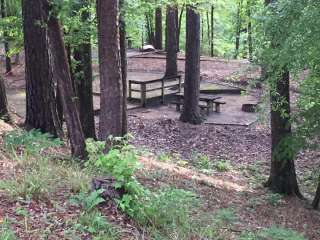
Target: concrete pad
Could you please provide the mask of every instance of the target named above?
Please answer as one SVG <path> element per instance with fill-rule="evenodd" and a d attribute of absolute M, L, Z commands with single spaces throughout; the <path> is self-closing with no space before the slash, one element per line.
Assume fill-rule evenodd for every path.
<path fill-rule="evenodd" d="M 15 90 L 7 89 L 7 94 L 8 104 L 10 111 L 16 114 L 20 117 L 24 118 L 26 114 L 26 94 L 24 90 Z"/>
<path fill-rule="evenodd" d="M 249 103 L 253 103 L 257 104 L 259 100 L 255 97 L 250 95 L 233 95 L 221 94 L 222 99 L 227 103 L 221 106 L 221 113 L 213 113 L 209 116 L 207 118 L 205 122 L 206 124 L 229 125 L 249 126 L 250 125 L 257 121 L 257 113 L 248 113 L 242 111 L 242 104 Z"/>
<path fill-rule="evenodd" d="M 221 95 L 222 99 L 227 103 L 221 107 L 221 113 L 211 113 L 210 116 L 206 116 L 206 119 L 203 124 L 227 125 L 244 126 L 248 126 L 252 124 L 257 121 L 257 113 L 247 113 L 242 111 L 242 104 L 247 103 L 257 103 L 258 99 L 254 96 L 246 95 L 242 96 L 242 95 L 227 94 Z M 179 118 L 181 113 L 176 111 L 175 105 L 170 104 L 166 106 L 153 107 L 136 109 L 129 114 L 136 116 L 143 119 L 154 120 L 161 118 L 166 118 L 170 119 L 179 120 Z"/>

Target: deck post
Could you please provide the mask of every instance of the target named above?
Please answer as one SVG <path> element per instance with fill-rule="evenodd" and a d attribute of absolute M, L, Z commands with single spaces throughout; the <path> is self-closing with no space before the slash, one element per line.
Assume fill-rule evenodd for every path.
<path fill-rule="evenodd" d="M 164 83 L 164 79 L 166 78 L 162 78 L 161 83 L 161 93 L 162 99 L 162 103 L 163 105 L 165 101 L 164 94 L 164 86 L 165 88 Z"/>
<path fill-rule="evenodd" d="M 141 103 L 142 107 L 145 107 L 146 105 L 146 83 L 141 83 Z"/>
<path fill-rule="evenodd" d="M 128 83 L 129 87 L 128 85 L 129 89 L 129 100 L 133 99 L 132 98 L 132 84 L 130 79 Z"/>
<path fill-rule="evenodd" d="M 178 78 L 179 84 L 179 91 L 178 89 L 179 93 L 181 93 L 182 83 L 181 84 L 182 80 L 181 82 L 181 77 L 179 74 Z"/>

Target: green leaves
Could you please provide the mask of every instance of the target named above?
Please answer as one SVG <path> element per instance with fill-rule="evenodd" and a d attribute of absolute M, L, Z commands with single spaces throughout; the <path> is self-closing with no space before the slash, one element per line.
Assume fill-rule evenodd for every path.
<path fill-rule="evenodd" d="M 86 212 L 90 212 L 94 210 L 94 208 L 98 206 L 99 204 L 104 202 L 105 201 L 101 196 L 101 194 L 105 191 L 102 189 L 95 191 L 89 193 L 89 194 L 82 192 L 81 192 L 70 200 L 72 204 L 78 205 L 82 206 L 82 207 Z"/>

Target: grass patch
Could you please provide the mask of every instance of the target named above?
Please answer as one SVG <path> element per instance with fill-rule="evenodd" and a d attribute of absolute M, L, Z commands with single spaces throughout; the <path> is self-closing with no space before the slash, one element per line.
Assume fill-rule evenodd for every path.
<path fill-rule="evenodd" d="M 268 228 L 260 231 L 256 233 L 252 232 L 248 232 L 242 233 L 240 237 L 239 236 L 239 240 L 264 240 L 262 239 L 271 240 L 307 240 L 303 235 L 297 232 L 290 229 L 286 229 L 281 227 L 273 226 L 270 228 Z"/>
<path fill-rule="evenodd" d="M 3 221 L 0 224 L 0 239 L 3 240 L 17 240 L 17 238 L 15 234 L 10 225 L 10 223 L 8 219 L 6 218 L 1 220 Z"/>

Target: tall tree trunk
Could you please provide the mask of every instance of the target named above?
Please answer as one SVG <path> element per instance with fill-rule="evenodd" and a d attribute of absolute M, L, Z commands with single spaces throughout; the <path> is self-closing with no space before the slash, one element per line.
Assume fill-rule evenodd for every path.
<path fill-rule="evenodd" d="M 85 149 L 85 138 L 83 132 L 77 107 L 75 100 L 75 95 L 72 83 L 70 71 L 70 67 L 68 63 L 66 50 L 60 25 L 58 19 L 53 15 L 51 15 L 48 22 L 48 28 L 49 48 L 51 60 L 51 64 L 53 76 L 56 80 L 58 84 L 65 118 L 68 132 L 70 138 L 71 148 L 72 155 L 77 158 L 81 159 L 85 159 L 87 155 Z M 48 0 L 41 0 L 48 4 L 46 7 L 49 9 L 49 5 L 47 1 Z"/>
<path fill-rule="evenodd" d="M 178 43 L 178 53 L 180 50 L 180 42 L 181 30 L 182 22 L 183 14 L 185 9 L 185 5 L 184 3 L 182 7 L 181 7 L 179 19 L 178 28 L 178 37 L 177 35 Z"/>
<path fill-rule="evenodd" d="M 201 17 L 201 43 L 200 45 L 201 53 L 204 53 L 204 41 L 205 43 L 204 34 L 204 19 L 205 18 Z"/>
<path fill-rule="evenodd" d="M 249 60 L 252 61 L 253 59 L 253 48 L 252 31 L 252 24 L 251 13 L 251 9 L 252 3 L 251 5 L 251 0 L 247 0 L 247 8 L 248 24 L 247 28 L 248 40 L 248 50 Z"/>
<path fill-rule="evenodd" d="M 122 130 L 122 134 L 123 136 L 127 134 L 128 130 L 127 123 L 127 117 L 128 119 L 127 112 L 127 55 L 126 34 L 126 25 L 124 15 L 124 0 L 120 0 L 119 2 L 120 10 L 120 44 L 121 64 L 122 81 L 123 91 L 123 111 Z"/>
<path fill-rule="evenodd" d="M 6 28 L 3 33 L 4 43 L 5 52 L 6 58 L 6 73 L 10 73 L 12 70 L 12 68 L 11 59 L 9 55 L 10 49 L 8 39 L 8 34 L 6 30 Z M 1 8 L 1 16 L 3 19 L 7 17 L 6 4 L 5 0 L 0 0 Z"/>
<path fill-rule="evenodd" d="M 10 116 L 9 114 L 7 100 L 5 87 L 4 80 L 1 75 L 0 78 L 0 119 L 6 121 L 4 122 L 9 122 L 10 120 Z"/>
<path fill-rule="evenodd" d="M 161 50 L 162 50 L 162 45 L 163 47 L 162 40 L 162 9 L 163 8 L 159 7 L 156 9 L 155 16 L 155 48 Z"/>
<path fill-rule="evenodd" d="M 77 64 L 75 68 L 75 74 L 74 74 L 78 100 L 79 100 L 79 113 L 82 126 L 85 138 L 96 138 L 95 129 L 94 113 L 93 104 L 93 89 L 92 85 L 93 81 L 92 70 L 92 63 L 91 40 L 91 36 L 89 35 L 85 37 L 85 38 L 83 43 L 78 46 L 74 48 L 74 59 L 76 60 Z M 90 19 L 90 14 L 87 10 L 82 12 L 81 20 L 85 26 L 87 23 Z M 80 0 L 81 7 L 90 6 L 90 0 Z"/>
<path fill-rule="evenodd" d="M 28 129 L 39 129 L 43 132 L 47 132 L 56 135 L 56 130 L 55 128 L 51 109 L 47 106 L 52 106 L 53 97 L 52 78 L 50 73 L 47 37 L 47 29 L 39 24 L 44 22 L 48 13 L 45 13 L 43 2 L 42 0 L 22 0 L 23 20 L 24 39 L 25 55 L 25 66 L 26 88 L 26 117 L 25 124 Z"/>
<path fill-rule="evenodd" d="M 214 57 L 214 5 L 212 5 L 211 8 L 211 42 L 210 40 L 211 46 L 210 48 L 211 52 L 210 50 L 211 54 L 211 57 Z"/>
<path fill-rule="evenodd" d="M 154 47 L 155 43 L 155 34 L 153 26 L 153 14 L 149 12 L 148 12 L 145 14 L 146 18 L 147 33 L 148 37 L 148 44 L 153 45 Z"/>
<path fill-rule="evenodd" d="M 268 187 L 273 191 L 277 193 L 291 195 L 295 195 L 299 197 L 302 197 L 298 186 L 295 169 L 294 158 L 295 154 L 293 148 L 290 143 L 290 139 L 292 134 L 291 129 L 290 115 L 291 111 L 290 106 L 290 74 L 286 69 L 282 69 L 281 78 L 276 80 L 275 86 L 271 91 L 271 138 L 272 145 L 271 166 L 270 175 L 266 185 Z M 264 2 L 268 5 L 272 0 L 267 0 Z M 271 43 L 274 47 L 277 43 Z M 275 70 L 276 66 L 271 69 Z"/>
<path fill-rule="evenodd" d="M 288 71 L 283 71 L 281 79 L 277 79 L 276 85 L 271 94 L 271 131 L 272 145 L 271 168 L 269 179 L 266 185 L 273 191 L 278 193 L 301 196 L 298 186 L 296 177 L 294 161 L 294 154 L 289 141 L 292 134 L 291 132 L 290 113 L 290 82 L 289 84 L 290 75 Z M 280 102 L 283 104 L 279 107 Z"/>
<path fill-rule="evenodd" d="M 237 11 L 237 17 L 236 30 L 236 34 L 235 49 L 235 53 L 234 57 L 235 59 L 238 58 L 239 54 L 240 45 L 241 29 L 241 14 L 242 4 L 243 0 L 239 0 Z"/>
<path fill-rule="evenodd" d="M 111 0 L 107 1 L 103 0 L 97 0 L 98 37 L 99 53 L 101 96 L 101 107 L 99 129 L 99 138 L 105 140 L 111 135 L 116 137 L 118 136 L 122 136 L 123 130 L 123 114 L 124 110 L 122 74 L 121 70 L 119 30 L 119 4 L 118 0 Z"/>
<path fill-rule="evenodd" d="M 206 20 L 207 24 L 207 40 L 208 38 L 207 42 L 209 46 L 209 50 L 211 46 L 211 27 L 210 25 L 211 21 L 210 23 L 209 11 L 206 11 L 206 16 L 207 22 Z"/>
<path fill-rule="evenodd" d="M 188 122 L 192 124 L 201 124 L 201 119 L 199 105 L 200 74 L 200 16 L 198 12 L 195 8 L 191 6 L 187 6 L 186 33 L 186 58 L 185 71 L 184 102 L 184 106 L 183 111 L 180 118 L 182 122 Z"/>
<path fill-rule="evenodd" d="M 167 52 L 166 63 L 166 71 L 165 75 L 166 77 L 175 76 L 177 75 L 177 48 L 178 50 L 177 43 L 177 32 L 176 25 L 177 27 L 176 20 L 176 11 L 174 6 L 167 6 L 167 13 L 166 40 L 167 38 L 166 43 L 167 44 L 166 48 Z"/>

